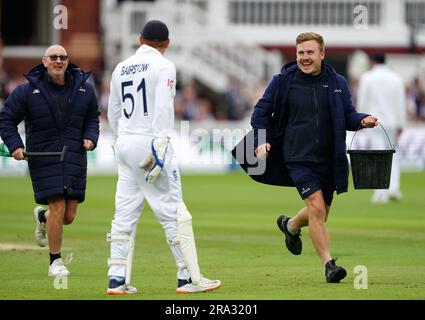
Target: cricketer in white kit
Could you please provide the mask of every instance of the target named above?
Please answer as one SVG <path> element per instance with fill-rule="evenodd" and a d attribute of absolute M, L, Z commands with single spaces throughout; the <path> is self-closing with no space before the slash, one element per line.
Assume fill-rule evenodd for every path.
<path fill-rule="evenodd" d="M 210 280 L 202 276 L 200 272 L 192 226 L 192 218 L 183 201 L 179 171 L 176 157 L 169 137 L 174 125 L 174 101 L 176 81 L 176 70 L 174 64 L 163 56 L 169 44 L 167 25 L 157 20 L 151 20 L 145 24 L 140 39 L 141 46 L 134 55 L 118 64 L 112 75 L 108 111 L 108 120 L 116 140 L 114 147 L 118 171 L 118 179 L 115 202 L 115 213 L 110 233 L 106 237 L 111 243 L 111 256 L 108 262 L 109 285 L 107 294 L 129 294 L 136 293 L 137 289 L 130 285 L 132 262 L 137 224 L 146 199 L 158 220 L 164 229 L 167 241 L 177 264 L 177 293 L 188 293 L 209 291 L 219 288 L 222 283 L 218 280 Z"/>
<path fill-rule="evenodd" d="M 359 112 L 370 113 L 378 117 L 386 131 L 380 130 L 366 130 L 364 135 L 369 139 L 370 149 L 374 150 L 391 149 L 397 141 L 406 125 L 407 111 L 406 106 L 407 106 L 404 83 L 400 75 L 390 69 L 385 62 L 385 55 L 382 53 L 374 53 L 370 58 L 372 68 L 363 74 L 360 80 L 359 84 L 357 108 Z M 387 203 L 389 200 L 400 201 L 402 197 L 400 182 L 401 175 L 398 154 L 396 152 L 393 156 L 389 189 L 375 189 L 371 200 L 374 203 Z"/>

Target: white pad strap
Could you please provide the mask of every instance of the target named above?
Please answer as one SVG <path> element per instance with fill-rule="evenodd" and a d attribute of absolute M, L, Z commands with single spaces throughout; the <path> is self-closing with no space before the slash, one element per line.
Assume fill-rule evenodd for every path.
<path fill-rule="evenodd" d="M 108 233 L 106 238 L 107 242 L 128 242 L 129 244 L 128 251 L 126 259 L 122 258 L 108 258 L 108 267 L 115 265 L 121 265 L 125 266 L 125 276 L 126 284 L 129 285 L 131 279 L 132 265 L 134 253 L 135 243 L 136 232 L 137 226 L 135 226 L 131 234 L 123 233 Z"/>
<path fill-rule="evenodd" d="M 184 260 L 178 260 L 177 262 L 176 260 L 176 265 L 178 270 L 182 270 L 182 269 L 186 268 L 186 265 Z"/>
<path fill-rule="evenodd" d="M 106 237 L 107 242 L 124 241 L 128 241 L 130 240 L 130 236 L 128 234 L 122 233 L 107 233 L 107 239 Z"/>
<path fill-rule="evenodd" d="M 132 231 L 130 235 L 129 245 L 129 249 L 127 257 L 126 272 L 126 276 L 125 283 L 126 285 L 130 285 L 131 275 L 132 271 L 133 255 L 134 257 L 135 240 L 137 228 L 137 224 Z"/>
<path fill-rule="evenodd" d="M 168 240 L 167 238 L 167 243 L 170 247 L 176 260 L 176 265 L 178 270 L 181 270 L 187 267 L 186 266 L 184 259 L 181 259 L 179 258 L 181 257 L 183 258 L 182 255 L 179 241 L 177 236 L 176 238 Z M 174 251 L 177 250 L 178 250 L 178 252 Z"/>
<path fill-rule="evenodd" d="M 196 285 L 200 282 L 201 275 L 198 263 L 197 253 L 196 248 L 192 226 L 192 218 L 184 203 L 182 202 L 178 205 L 177 214 L 177 220 L 178 224 L 177 237 L 181 250 L 183 254 L 185 263 L 187 268 L 188 269 L 193 283 Z"/>
<path fill-rule="evenodd" d="M 107 262 L 108 263 L 108 267 L 112 266 L 113 265 L 127 265 L 127 261 L 126 259 L 114 258 L 109 258 Z"/>

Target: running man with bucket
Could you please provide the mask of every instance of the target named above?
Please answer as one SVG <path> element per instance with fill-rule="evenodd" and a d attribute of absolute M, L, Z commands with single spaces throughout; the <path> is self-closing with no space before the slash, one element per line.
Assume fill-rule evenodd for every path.
<path fill-rule="evenodd" d="M 295 186 L 306 205 L 292 218 L 282 215 L 277 218 L 278 228 L 284 233 L 286 247 L 294 256 L 302 253 L 301 228 L 308 226 L 311 239 L 324 267 L 326 282 L 337 283 L 346 276 L 346 270 L 336 264 L 330 253 L 330 245 L 326 224 L 335 190 L 338 194 L 348 191 L 348 162 L 346 152 L 346 130 L 354 131 L 364 127 L 370 128 L 376 126 L 378 118 L 362 113 L 357 113 L 352 103 L 347 81 L 333 69 L 323 61 L 325 56 L 324 42 L 322 36 L 312 32 L 300 34 L 296 40 L 296 60 L 284 66 L 280 74 L 275 76 L 256 105 L 251 118 L 252 134 L 246 136 L 233 151 L 233 155 L 238 157 L 237 152 L 238 148 L 254 135 L 254 150 L 258 159 L 266 158 L 266 168 L 264 173 L 251 178 L 262 183 L 285 186 Z M 266 129 L 266 142 L 258 143 L 260 129 Z M 248 170 L 249 163 L 245 161 L 238 161 L 244 170 Z"/>

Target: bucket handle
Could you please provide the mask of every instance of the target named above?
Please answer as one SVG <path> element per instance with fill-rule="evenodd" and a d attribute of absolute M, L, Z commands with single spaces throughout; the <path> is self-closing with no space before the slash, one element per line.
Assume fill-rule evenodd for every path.
<path fill-rule="evenodd" d="M 394 149 L 395 151 L 395 146 L 392 144 L 390 139 L 385 129 L 380 122 L 377 123 L 380 125 L 384 132 L 388 140 L 389 144 L 393 151 Z M 362 127 L 362 124 L 361 124 L 353 136 L 350 146 L 348 150 L 352 150 L 351 149 L 354 139 L 355 135 L 359 132 Z"/>

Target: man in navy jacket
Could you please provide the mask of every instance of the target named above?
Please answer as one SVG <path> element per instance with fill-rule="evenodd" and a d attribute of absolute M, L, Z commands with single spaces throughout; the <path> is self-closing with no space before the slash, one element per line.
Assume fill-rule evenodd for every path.
<path fill-rule="evenodd" d="M 97 100 L 92 86 L 86 82 L 90 74 L 82 71 L 76 66 L 70 63 L 65 49 L 57 44 L 47 48 L 41 64 L 32 69 L 26 76 L 28 82 L 17 87 L 8 98 L 0 115 L 0 134 L 15 160 L 25 160 L 25 152 L 54 152 L 61 151 L 65 145 L 68 151 L 62 161 L 57 156 L 29 157 L 28 162 L 34 193 L 35 201 L 40 204 L 48 205 L 48 211 L 39 206 L 34 209 L 36 224 L 35 236 L 40 247 L 49 244 L 50 256 L 49 276 L 68 276 L 69 272 L 62 262 L 61 255 L 62 234 L 63 224 L 70 224 L 75 218 L 79 201 L 83 202 L 85 197 L 87 164 L 86 151 L 95 149 L 99 135 L 99 116 Z M 18 132 L 17 126 L 23 119 L 25 122 L 26 148 Z"/>
<path fill-rule="evenodd" d="M 232 152 L 244 170 L 248 172 L 254 180 L 267 184 L 296 187 L 306 205 L 292 219 L 286 216 L 277 217 L 278 226 L 285 236 L 285 243 L 289 251 L 295 255 L 301 254 L 302 246 L 300 228 L 307 226 L 314 246 L 323 263 L 327 282 L 338 282 L 346 276 L 346 269 L 336 265 L 330 253 L 329 238 L 325 224 L 329 213 L 334 191 L 338 193 L 346 192 L 348 187 L 348 163 L 346 155 L 346 130 L 357 130 L 363 127 L 375 127 L 378 119 L 372 116 L 356 112 L 352 104 L 350 92 L 346 80 L 323 62 L 325 55 L 323 38 L 318 34 L 311 32 L 300 34 L 296 40 L 296 54 L 297 60 L 284 66 L 280 74 L 273 77 L 263 96 L 255 106 L 251 120 L 252 130 Z M 249 152 L 246 148 L 250 143 L 254 146 L 255 156 L 259 159 L 267 161 L 263 171 L 250 171 Z M 238 149 L 243 151 L 242 160 L 238 155 Z"/>

